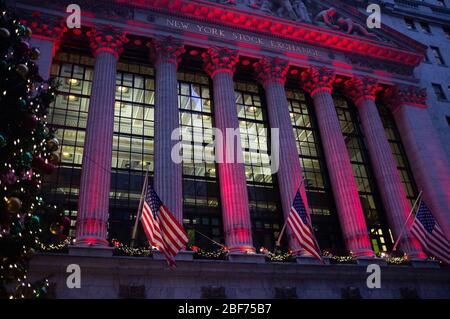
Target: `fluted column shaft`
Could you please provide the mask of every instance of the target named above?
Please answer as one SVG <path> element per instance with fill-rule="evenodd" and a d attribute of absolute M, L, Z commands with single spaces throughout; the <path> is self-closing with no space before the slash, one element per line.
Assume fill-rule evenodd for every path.
<path fill-rule="evenodd" d="M 373 256 L 373 252 L 371 246 L 369 238 L 364 214 L 358 192 L 357 186 L 353 174 L 352 167 L 344 139 L 342 133 L 331 94 L 334 75 L 330 69 L 312 67 L 302 74 L 302 82 L 304 89 L 310 93 L 314 101 L 314 107 L 317 118 L 327 166 L 338 212 L 344 239 L 348 250 L 352 252 L 355 256 Z"/>
<path fill-rule="evenodd" d="M 83 164 L 81 176 L 78 213 L 77 217 L 76 238 L 77 244 L 108 245 L 107 238 L 107 226 L 109 214 L 109 198 L 111 174 L 113 133 L 114 127 L 114 110 L 116 86 L 116 68 L 119 55 L 122 49 L 118 42 L 125 42 L 125 38 L 110 30 L 104 31 L 94 30 L 91 34 L 91 48 L 96 58 L 95 62 L 86 133 L 83 156 Z"/>
<path fill-rule="evenodd" d="M 177 72 L 178 60 L 180 56 L 184 51 L 183 45 L 171 37 L 156 39 L 150 44 L 151 50 L 151 56 L 154 61 L 156 73 L 155 80 L 155 107 L 154 114 L 155 118 L 154 155 L 154 186 L 155 190 L 162 201 L 169 209 L 179 222 L 182 224 L 183 214 L 182 176 L 182 164 L 175 161 L 171 158 L 173 148 L 179 141 L 172 138 L 172 132 L 179 128 L 179 117 L 177 83 Z"/>
<path fill-rule="evenodd" d="M 405 149 L 416 182 L 418 186 L 423 192 L 423 198 L 433 214 L 447 238 L 449 239 L 450 229 L 450 166 L 449 161 L 440 144 L 439 138 L 432 123 L 426 104 L 426 90 L 413 87 L 401 86 L 388 89 L 386 93 L 386 101 L 391 109 Z"/>
<path fill-rule="evenodd" d="M 276 58 L 264 58 L 254 65 L 258 77 L 265 90 L 270 128 L 279 130 L 279 148 L 280 152 L 279 156 L 278 171 L 276 172 L 284 219 L 287 220 L 297 190 L 301 183 L 302 177 L 302 171 L 290 116 L 288 103 L 284 86 L 286 74 L 289 67 L 286 61 Z M 288 239 L 289 249 L 297 253 L 306 254 L 298 241 L 289 227 L 287 227 L 286 231 Z M 305 203 L 307 198 L 304 185 L 302 185 L 301 194 Z M 272 160 L 276 159 L 276 156 L 272 156 Z"/>
<path fill-rule="evenodd" d="M 351 80 L 347 81 L 345 85 L 347 94 L 354 102 L 358 109 L 366 144 L 371 158 L 371 162 L 389 224 L 393 232 L 395 238 L 399 237 L 403 230 L 403 227 L 410 213 L 410 205 L 407 199 L 405 189 L 401 179 L 400 174 L 397 168 L 397 164 L 388 141 L 375 101 L 375 96 L 377 89 L 377 83 L 374 79 L 368 78 L 358 78 L 356 77 Z M 410 234 L 407 231 L 402 237 L 400 244 L 401 250 L 409 256 L 416 258 L 425 258 L 426 256 L 423 252 L 420 243 Z"/>
<path fill-rule="evenodd" d="M 230 251 L 243 252 L 254 252 L 252 237 L 251 220 L 249 210 L 247 186 L 246 180 L 244 163 L 238 161 L 242 153 L 240 134 L 236 135 L 235 147 L 232 147 L 233 139 L 229 140 L 226 137 L 227 128 L 239 132 L 239 123 L 238 119 L 233 80 L 233 75 L 234 67 L 237 62 L 237 52 L 224 48 L 210 48 L 203 56 L 206 71 L 211 77 L 213 81 L 214 97 L 214 107 L 215 123 L 216 129 L 222 132 L 223 136 L 223 145 L 220 150 L 215 150 L 227 155 L 228 148 L 233 150 L 234 155 L 231 160 L 221 159 L 218 164 L 220 193 L 225 237 L 226 244 Z"/>

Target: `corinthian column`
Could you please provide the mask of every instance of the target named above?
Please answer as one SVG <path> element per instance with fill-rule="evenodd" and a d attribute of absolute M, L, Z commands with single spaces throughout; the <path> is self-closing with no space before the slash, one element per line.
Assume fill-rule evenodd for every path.
<path fill-rule="evenodd" d="M 185 50 L 182 44 L 171 37 L 152 40 L 150 46 L 152 59 L 153 59 L 156 72 L 155 87 L 156 85 L 155 100 L 155 129 L 154 144 L 155 148 L 154 165 L 154 185 L 155 189 L 162 201 L 169 209 L 180 223 L 182 223 L 183 213 L 182 180 L 182 164 L 174 161 L 171 157 L 172 148 L 180 141 L 171 139 L 172 132 L 179 128 L 179 117 L 177 83 L 177 68 L 180 56 Z"/>
<path fill-rule="evenodd" d="M 50 76 L 50 72 L 53 58 L 59 47 L 60 42 L 63 35 L 67 30 L 61 18 L 48 15 L 45 15 L 38 13 L 30 17 L 29 20 L 22 20 L 21 22 L 32 30 L 32 33 L 30 41 L 30 45 L 39 49 L 40 53 L 39 58 L 35 61 L 39 68 L 39 74 L 44 80 L 48 80 Z"/>
<path fill-rule="evenodd" d="M 268 115 L 271 128 L 279 130 L 279 151 L 280 149 L 277 177 L 282 207 L 285 220 L 287 219 L 297 190 L 302 181 L 302 174 L 296 142 L 292 126 L 287 99 L 284 87 L 286 76 L 289 66 L 287 61 L 277 58 L 263 58 L 254 65 L 258 78 L 265 90 L 267 103 Z M 287 232 L 290 249 L 295 252 L 300 252 L 304 253 L 298 241 L 288 227 Z M 304 184 L 301 189 L 302 196 L 305 203 L 307 199 Z M 277 156 L 272 156 L 272 160 L 277 158 Z"/>
<path fill-rule="evenodd" d="M 432 123 L 426 104 L 426 90 L 411 86 L 398 86 L 387 89 L 385 93 L 386 101 L 392 112 L 403 143 L 405 147 L 405 151 L 412 169 L 415 180 L 418 186 L 423 192 L 423 198 L 437 220 L 444 234 L 449 238 L 450 230 L 450 166 L 449 161 L 440 144 L 439 138 Z"/>
<path fill-rule="evenodd" d="M 244 164 L 241 159 L 243 158 L 237 111 L 233 81 L 233 74 L 238 58 L 238 52 L 226 48 L 211 48 L 203 54 L 204 66 L 205 71 L 209 74 L 213 81 L 214 97 L 214 112 L 216 129 L 222 132 L 223 136 L 223 146 L 215 151 L 222 154 L 233 153 L 232 159 L 220 159 L 218 164 L 222 211 L 226 244 L 231 251 L 244 252 L 254 252 L 251 227 L 251 220 L 249 211 L 247 187 Z M 232 130 L 236 132 L 236 144 L 234 144 L 234 138 L 225 138 L 227 130 Z"/>
<path fill-rule="evenodd" d="M 311 67 L 306 71 L 302 72 L 301 77 L 303 88 L 313 97 L 315 111 L 318 121 L 319 128 L 328 170 L 342 230 L 347 249 L 352 252 L 355 256 L 373 256 L 373 252 L 371 247 L 364 215 L 345 142 L 343 137 L 333 101 L 331 93 L 334 80 L 334 72 L 324 67 L 320 68 L 315 67 Z"/>
<path fill-rule="evenodd" d="M 371 162 L 388 220 L 394 235 L 396 239 L 401 233 L 410 211 L 410 205 L 407 199 L 404 186 L 401 181 L 401 177 L 397 168 L 397 164 L 386 136 L 384 128 L 375 103 L 375 94 L 378 89 L 378 85 L 375 79 L 367 77 L 355 77 L 345 83 L 345 89 L 348 97 L 351 98 L 358 109 L 363 131 L 368 149 L 371 158 Z M 411 234 L 407 234 L 401 239 L 400 246 L 402 251 L 411 257 L 420 258 L 425 258 L 426 256 L 422 251 L 420 243 Z"/>
<path fill-rule="evenodd" d="M 112 147 L 114 123 L 114 109 L 116 86 L 116 67 L 119 56 L 123 49 L 123 44 L 128 41 L 124 35 L 115 32 L 113 29 L 94 29 L 89 33 L 91 50 L 95 58 L 95 63 L 86 132 L 84 148 L 76 231 L 76 244 L 107 245 L 107 230 L 112 156 Z"/>

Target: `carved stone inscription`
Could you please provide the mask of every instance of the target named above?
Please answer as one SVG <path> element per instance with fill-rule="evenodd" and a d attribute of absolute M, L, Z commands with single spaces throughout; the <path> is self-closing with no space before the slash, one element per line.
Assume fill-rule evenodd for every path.
<path fill-rule="evenodd" d="M 284 51 L 315 57 L 324 56 L 323 52 L 311 47 L 295 44 L 288 41 L 284 41 L 271 39 L 257 35 L 252 35 L 235 31 L 232 31 L 218 27 L 212 27 L 207 25 L 188 22 L 172 18 L 165 18 L 163 22 L 165 26 L 187 32 L 198 33 L 205 35 L 223 39 L 248 43 L 246 44 L 254 45 L 266 49 L 271 49 L 280 51 Z M 159 23 L 158 18 L 153 22 Z"/>

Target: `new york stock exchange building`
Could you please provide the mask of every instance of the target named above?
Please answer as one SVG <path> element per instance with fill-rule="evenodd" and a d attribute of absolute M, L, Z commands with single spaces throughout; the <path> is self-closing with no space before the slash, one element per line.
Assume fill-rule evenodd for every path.
<path fill-rule="evenodd" d="M 70 235 L 74 240 L 65 252 L 42 252 L 32 259 L 31 275 L 37 278 L 49 276 L 54 298 L 446 298 L 450 297 L 450 274 L 448 267 L 428 257 L 419 240 L 403 229 L 413 221 L 407 219 L 419 193 L 445 234 L 450 234 L 450 168 L 448 158 L 430 115 L 427 96 L 413 72 L 423 61 L 426 47 L 382 23 L 380 28 L 367 28 L 367 13 L 344 1 L 172 0 L 123 0 L 76 1 L 81 9 L 81 28 L 68 28 L 66 7 L 74 1 L 56 0 L 20 0 L 10 1 L 33 32 L 32 45 L 40 48 L 39 68 L 43 76 L 58 78 L 60 91 L 47 119 L 58 131 L 60 165 L 43 185 L 45 199 L 62 207 L 72 221 Z M 187 231 L 190 244 L 176 256 L 177 268 L 169 269 L 163 256 L 155 250 L 149 257 L 118 254 L 112 242 L 129 247 L 147 169 L 149 178 L 160 198 Z M 278 247 L 277 242 L 299 186 L 312 220 L 315 237 L 324 256 L 322 264 L 305 252 L 288 227 Z M 236 149 L 243 161 L 208 162 L 205 158 L 214 152 L 214 130 L 235 129 Z M 72 263 L 81 266 L 81 288 L 68 289 L 66 267 Z M 381 289 L 370 289 L 366 284 L 368 264 L 381 266 Z M 148 246 L 142 226 L 138 224 L 135 246 Z M 172 161 L 172 149 L 181 144 L 183 162 Z M 273 153 L 279 153 L 277 169 L 273 170 Z M 395 241 L 400 236 L 396 257 L 392 252 Z M 180 135 L 173 138 L 173 131 L 179 128 Z"/>

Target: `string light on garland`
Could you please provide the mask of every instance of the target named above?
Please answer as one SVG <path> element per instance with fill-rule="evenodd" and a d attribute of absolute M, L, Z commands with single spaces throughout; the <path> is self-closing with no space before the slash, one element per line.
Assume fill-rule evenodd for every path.
<path fill-rule="evenodd" d="M 264 247 L 260 247 L 260 253 L 265 254 L 268 261 L 277 262 L 288 262 L 293 261 L 294 257 L 292 251 L 283 252 L 282 250 L 278 248 L 273 251 L 273 252 Z"/>
<path fill-rule="evenodd" d="M 115 249 L 115 255 L 122 256 L 143 257 L 147 257 L 152 256 L 152 251 L 147 247 L 132 247 L 125 245 L 121 243 L 116 239 L 112 239 L 111 243 Z"/>
<path fill-rule="evenodd" d="M 193 245 L 189 247 L 191 248 L 190 249 L 195 252 L 197 257 L 199 258 L 210 259 L 216 259 L 214 260 L 221 259 L 219 260 L 227 259 L 229 251 L 227 247 L 226 246 L 222 246 L 222 247 L 215 251 L 209 251 L 202 249 L 197 246 Z"/>
<path fill-rule="evenodd" d="M 38 238 L 36 241 L 36 249 L 43 252 L 60 252 L 66 249 L 69 245 L 74 243 L 75 239 L 71 237 L 67 237 L 66 239 L 61 242 L 57 243 L 43 244 Z"/>

